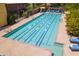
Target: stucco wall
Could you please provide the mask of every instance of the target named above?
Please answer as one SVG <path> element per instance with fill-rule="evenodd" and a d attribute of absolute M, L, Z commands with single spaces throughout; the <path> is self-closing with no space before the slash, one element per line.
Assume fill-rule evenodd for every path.
<path fill-rule="evenodd" d="M 3 26 L 7 24 L 7 14 L 5 4 L 0 4 L 0 26 Z"/>

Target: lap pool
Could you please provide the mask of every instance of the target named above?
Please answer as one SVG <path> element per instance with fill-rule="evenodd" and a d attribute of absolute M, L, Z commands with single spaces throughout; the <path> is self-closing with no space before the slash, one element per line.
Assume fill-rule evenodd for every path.
<path fill-rule="evenodd" d="M 59 56 L 63 55 L 63 45 L 59 44 L 55 42 L 56 40 L 57 32 L 59 24 L 61 19 L 60 18 L 62 14 L 58 14 L 52 13 L 53 14 L 49 13 L 43 13 L 43 14 L 26 23 L 19 27 L 8 33 L 3 36 L 4 37 L 9 38 L 13 40 L 14 40 L 27 44 L 33 45 L 41 48 L 45 48 L 49 49 L 52 53 L 54 53 L 55 56 Z"/>

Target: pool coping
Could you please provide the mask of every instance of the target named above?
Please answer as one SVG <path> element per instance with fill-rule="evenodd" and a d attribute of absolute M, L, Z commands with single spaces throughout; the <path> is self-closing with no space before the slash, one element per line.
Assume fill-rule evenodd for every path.
<path fill-rule="evenodd" d="M 60 37 L 60 31 L 61 33 L 60 29 L 62 24 L 61 25 L 63 18 L 64 15 L 62 13 L 59 24 L 57 31 L 57 34 L 55 42 L 57 44 L 63 45 L 65 44 L 61 41 L 60 40 L 59 35 Z"/>

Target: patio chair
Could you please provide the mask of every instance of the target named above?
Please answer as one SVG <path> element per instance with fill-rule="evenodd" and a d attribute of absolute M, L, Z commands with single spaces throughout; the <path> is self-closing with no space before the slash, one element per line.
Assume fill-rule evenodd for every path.
<path fill-rule="evenodd" d="M 79 45 L 77 44 L 70 44 L 69 47 L 72 51 L 79 51 Z"/>
<path fill-rule="evenodd" d="M 79 38 L 70 38 L 69 42 L 70 41 L 72 43 L 74 43 L 79 44 Z"/>

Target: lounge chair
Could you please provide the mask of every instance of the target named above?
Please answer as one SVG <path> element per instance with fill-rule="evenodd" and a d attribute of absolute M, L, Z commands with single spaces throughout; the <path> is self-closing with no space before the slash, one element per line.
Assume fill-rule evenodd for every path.
<path fill-rule="evenodd" d="M 77 44 L 70 44 L 69 47 L 72 51 L 79 51 L 79 45 Z"/>
<path fill-rule="evenodd" d="M 79 38 L 71 38 L 69 41 L 72 43 L 74 43 L 79 44 Z"/>

